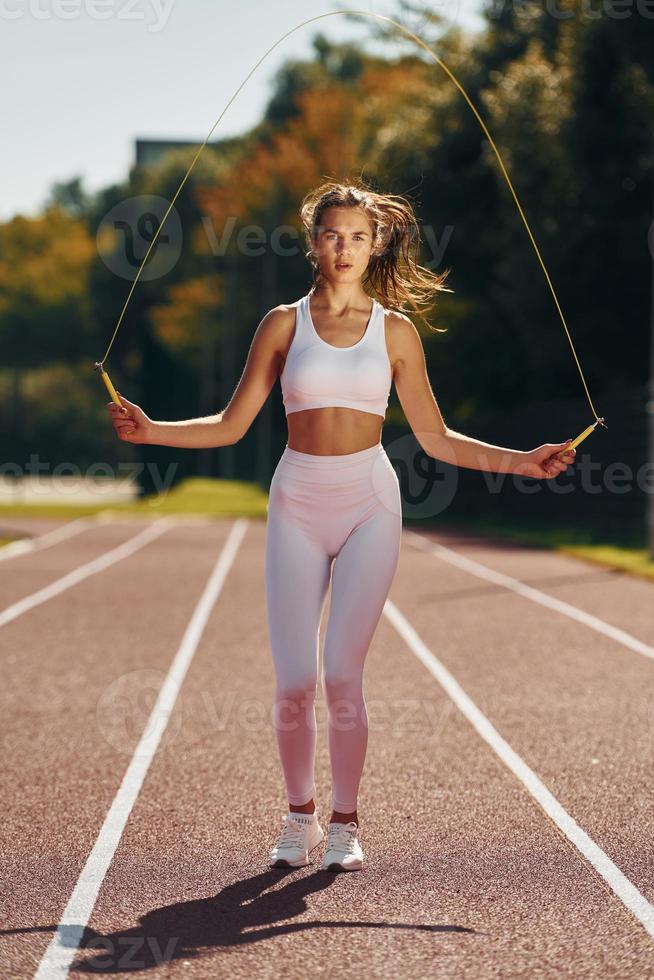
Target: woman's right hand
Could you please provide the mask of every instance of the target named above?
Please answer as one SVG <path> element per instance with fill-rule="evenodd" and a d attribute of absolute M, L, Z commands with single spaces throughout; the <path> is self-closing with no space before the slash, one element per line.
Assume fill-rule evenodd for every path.
<path fill-rule="evenodd" d="M 132 443 L 143 444 L 150 442 L 154 423 L 143 411 L 138 405 L 128 400 L 117 391 L 118 396 L 123 407 L 121 409 L 112 400 L 107 405 L 115 432 L 121 440 Z"/>

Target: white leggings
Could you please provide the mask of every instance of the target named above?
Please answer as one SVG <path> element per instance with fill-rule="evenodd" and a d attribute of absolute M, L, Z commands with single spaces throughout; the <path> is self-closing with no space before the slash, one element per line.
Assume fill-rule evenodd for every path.
<path fill-rule="evenodd" d="M 322 686 L 328 709 L 333 808 L 344 813 L 355 812 L 368 741 L 368 717 L 363 692 L 363 664 L 399 560 L 402 520 L 399 480 L 381 443 L 358 452 L 338 455 L 307 454 L 285 447 L 270 484 L 266 529 L 265 574 L 269 635 L 276 676 L 274 723 L 289 802 L 300 806 L 315 797 L 314 766 L 317 727 L 314 702 L 317 689 L 320 622 L 331 574 L 332 592 L 323 648 Z"/>

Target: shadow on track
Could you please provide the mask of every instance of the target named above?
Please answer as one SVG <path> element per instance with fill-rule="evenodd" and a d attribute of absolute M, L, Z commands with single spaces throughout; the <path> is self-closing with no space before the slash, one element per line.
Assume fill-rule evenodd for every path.
<path fill-rule="evenodd" d="M 275 887 L 299 869 L 269 869 L 271 870 L 227 886 L 214 896 L 174 904 L 155 909 L 142 917 L 138 926 L 105 934 L 86 927 L 80 945 L 80 951 L 86 950 L 91 956 L 79 956 L 71 967 L 71 972 L 98 973 L 126 973 L 132 970 L 152 968 L 177 960 L 199 958 L 215 949 L 242 946 L 263 940 L 316 928 L 397 929 L 435 933 L 456 933 L 475 934 L 475 930 L 459 925 L 437 924 L 416 924 L 382 921 L 338 920 L 315 920 L 292 923 L 284 921 L 307 912 L 306 896 L 330 887 L 340 875 L 320 870 L 312 874 L 294 877 L 281 887 Z M 0 931 L 3 935 L 56 930 L 55 926 Z"/>

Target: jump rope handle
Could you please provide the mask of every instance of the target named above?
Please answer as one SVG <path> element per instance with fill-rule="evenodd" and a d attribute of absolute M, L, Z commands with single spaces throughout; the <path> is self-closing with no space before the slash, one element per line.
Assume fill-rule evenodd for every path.
<path fill-rule="evenodd" d="M 569 444 L 568 449 L 576 448 L 584 439 L 594 431 L 598 424 L 602 425 L 603 428 L 607 428 L 604 421 L 604 417 L 598 418 L 596 422 L 589 426 Z"/>
<path fill-rule="evenodd" d="M 100 368 L 101 376 L 112 400 L 118 407 L 122 407 L 122 403 L 113 385 L 109 376 L 105 370 L 101 362 L 95 362 L 95 369 Z"/>

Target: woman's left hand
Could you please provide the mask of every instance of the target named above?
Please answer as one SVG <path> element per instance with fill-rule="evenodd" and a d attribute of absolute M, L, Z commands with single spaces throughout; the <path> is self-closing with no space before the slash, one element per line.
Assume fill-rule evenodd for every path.
<path fill-rule="evenodd" d="M 549 479 L 555 477 L 574 461 L 576 454 L 576 449 L 564 450 L 573 439 L 569 439 L 559 444 L 544 444 L 526 453 L 515 468 L 514 472 L 524 476 L 540 479 Z"/>

